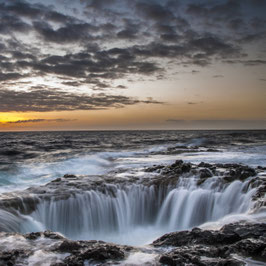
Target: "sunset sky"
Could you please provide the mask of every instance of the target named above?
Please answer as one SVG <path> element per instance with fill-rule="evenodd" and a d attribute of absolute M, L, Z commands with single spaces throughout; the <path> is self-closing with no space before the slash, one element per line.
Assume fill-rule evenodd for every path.
<path fill-rule="evenodd" d="M 199 1 L 191 0 L 42 0 L 0 0 L 0 131 L 33 130 L 82 130 L 113 129 L 189 129 L 266 128 L 266 0 Z"/>

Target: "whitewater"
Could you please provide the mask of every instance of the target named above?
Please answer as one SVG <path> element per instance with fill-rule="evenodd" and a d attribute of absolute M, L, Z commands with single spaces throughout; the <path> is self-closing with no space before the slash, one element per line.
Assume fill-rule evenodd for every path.
<path fill-rule="evenodd" d="M 240 163 L 252 167 L 266 167 L 266 140 L 264 131 L 224 132 L 215 131 L 206 132 L 154 131 L 135 132 L 48 132 L 26 133 L 1 133 L 0 174 L 0 188 L 2 201 L 6 203 L 11 196 L 18 195 L 22 201 L 15 207 L 6 208 L 4 204 L 0 211 L 0 231 L 25 233 L 49 230 L 60 233 L 73 240 L 102 240 L 119 244 L 142 245 L 148 244 L 165 233 L 184 230 L 199 226 L 203 228 L 216 228 L 232 221 L 243 220 L 263 220 L 266 216 L 264 212 L 255 213 L 252 199 L 257 188 L 250 186 L 250 178 L 244 181 L 236 180 L 230 183 L 221 182 L 219 176 L 212 176 L 199 186 L 197 174 L 191 174 L 189 178 L 181 176 L 175 183 L 152 184 L 158 174 L 145 171 L 148 167 L 159 164 L 168 165 L 179 159 L 196 165 L 202 161 L 212 164 Z M 65 175 L 73 175 L 73 184 L 76 176 L 85 177 L 91 182 L 100 183 L 83 190 L 71 189 L 63 195 L 51 192 L 51 196 L 44 197 L 39 192 L 34 194 L 30 189 L 25 200 L 25 189 L 38 188 Z M 107 184 L 100 179 L 110 175 L 114 181 Z"/>

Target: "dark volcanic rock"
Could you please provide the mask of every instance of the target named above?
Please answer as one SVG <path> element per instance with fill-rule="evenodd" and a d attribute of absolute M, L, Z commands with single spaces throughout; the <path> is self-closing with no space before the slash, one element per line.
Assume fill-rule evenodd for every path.
<path fill-rule="evenodd" d="M 232 232 L 225 234 L 219 231 L 208 231 L 202 230 L 198 228 L 194 228 L 193 230 L 189 231 L 184 231 L 167 234 L 163 236 L 157 240 L 153 243 L 156 246 L 174 246 L 178 247 L 191 244 L 218 245 L 222 244 L 225 245 L 234 243 L 242 239 L 236 234 L 237 233 Z"/>
<path fill-rule="evenodd" d="M 41 236 L 41 233 L 39 232 L 31 232 L 33 233 L 26 234 L 24 235 L 26 239 L 33 240 L 35 240 Z"/>
<path fill-rule="evenodd" d="M 186 173 L 187 173 L 191 170 L 192 166 L 193 165 L 189 163 L 185 163 L 181 160 L 178 160 L 174 163 L 168 166 L 158 165 L 157 166 L 155 165 L 144 170 L 147 172 L 158 172 L 164 175 L 180 175 Z"/>
<path fill-rule="evenodd" d="M 30 251 L 26 251 L 22 249 L 13 249 L 15 250 L 1 252 L 0 250 L 0 265 L 7 266 L 12 266 L 19 265 L 17 262 L 19 257 L 24 258 L 29 256 L 33 253 Z M 19 264 L 22 265 L 24 264 Z"/>
<path fill-rule="evenodd" d="M 235 254 L 239 254 L 239 256 L 244 257 L 248 256 L 263 262 L 266 262 L 266 224 L 257 224 L 235 223 L 226 225 L 218 231 L 203 230 L 196 228 L 190 231 L 175 232 L 165 235 L 153 242 L 153 246 L 171 246 L 173 247 L 171 251 L 161 255 L 160 262 L 166 265 L 246 265 L 243 261 L 236 260 L 233 256 Z"/>
<path fill-rule="evenodd" d="M 99 262 L 103 263 L 108 260 L 116 261 L 121 260 L 125 258 L 125 249 L 118 245 L 103 243 L 105 242 L 91 241 L 84 241 L 81 246 L 79 242 L 71 241 L 73 243 L 64 244 L 62 249 L 62 244 L 59 248 L 60 251 L 67 252 L 71 253 L 71 255 L 66 257 L 64 260 L 65 265 L 84 265 L 84 262 L 88 260 L 90 261 Z"/>
<path fill-rule="evenodd" d="M 161 169 L 162 169 L 166 166 L 160 165 L 155 165 L 152 167 L 148 167 L 150 168 L 145 169 L 145 172 L 155 172 L 159 173 Z"/>
<path fill-rule="evenodd" d="M 61 235 L 57 233 L 55 233 L 51 231 L 44 231 L 43 233 L 44 237 L 52 239 L 59 240 L 63 239 L 65 238 Z"/>
<path fill-rule="evenodd" d="M 82 246 L 76 241 L 65 240 L 59 245 L 58 250 L 61 252 L 72 252 L 81 248 Z"/>
<path fill-rule="evenodd" d="M 44 261 L 48 265 L 58 266 L 61 265 L 85 265 L 85 261 L 88 261 L 94 265 L 100 263 L 101 265 L 107 261 L 113 264 L 124 259 L 133 248 L 129 246 L 124 246 L 108 243 L 101 241 L 75 241 L 69 240 L 56 233 L 48 231 L 43 232 L 33 233 L 23 235 L 11 233 L 2 233 L 0 236 L 0 241 L 9 237 L 13 237 L 14 239 L 18 239 L 18 242 L 25 242 L 24 246 L 19 244 L 19 248 L 16 248 L 16 242 L 14 242 L 14 246 L 4 247 L 0 249 L 0 266 L 13 265 L 19 265 L 24 266 L 28 265 L 29 259 L 36 252 L 42 252 L 52 255 L 43 260 L 40 256 L 40 261 L 35 265 L 43 265 Z M 43 241 L 41 237 L 45 237 L 48 241 Z"/>
<path fill-rule="evenodd" d="M 213 165 L 208 163 L 202 162 L 198 165 L 198 167 L 211 168 L 213 167 Z"/>
<path fill-rule="evenodd" d="M 247 166 L 238 165 L 234 165 L 234 168 L 230 167 L 230 169 L 225 175 L 224 180 L 231 182 L 238 179 L 239 180 L 244 180 L 248 178 L 256 175 L 256 173 L 255 169 L 252 168 Z"/>
<path fill-rule="evenodd" d="M 200 169 L 200 176 L 201 180 L 203 178 L 208 178 L 213 176 L 212 171 L 207 168 L 203 168 L 205 169 Z"/>
<path fill-rule="evenodd" d="M 77 176 L 72 174 L 66 174 L 62 177 L 67 178 L 77 178 Z"/>

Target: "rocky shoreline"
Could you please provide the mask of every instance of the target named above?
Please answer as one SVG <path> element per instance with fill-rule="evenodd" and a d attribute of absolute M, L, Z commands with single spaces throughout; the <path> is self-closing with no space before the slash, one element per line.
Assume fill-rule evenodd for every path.
<path fill-rule="evenodd" d="M 33 213 L 41 202 L 58 201 L 65 201 L 89 191 L 97 191 L 112 197 L 117 197 L 117 187 L 123 189 L 132 185 L 137 185 L 153 188 L 153 193 L 159 193 L 162 198 L 175 186 L 187 179 L 195 178 L 195 186 L 202 187 L 211 179 L 215 177 L 215 182 L 220 186 L 227 186 L 234 181 L 247 182 L 246 189 L 256 187 L 256 191 L 252 197 L 254 212 L 265 211 L 266 203 L 265 197 L 266 189 L 266 169 L 262 167 L 253 168 L 238 164 L 211 164 L 207 163 L 193 164 L 179 160 L 170 165 L 156 165 L 143 169 L 143 176 L 117 178 L 115 172 L 104 176 L 76 176 L 70 174 L 39 187 L 32 187 L 20 192 L 2 194 L 0 200 L 0 237 L 0 265 L 33 265 L 37 262 L 55 266 L 72 265 L 133 265 L 127 262 L 128 258 L 134 254 L 140 252 L 144 254 L 152 254 L 150 261 L 146 262 L 142 265 L 248 265 L 249 261 L 257 261 L 259 265 L 266 265 L 266 223 L 242 221 L 225 225 L 219 230 L 204 230 L 196 227 L 191 230 L 170 233 L 162 236 L 149 245 L 149 248 L 121 245 L 99 241 L 77 241 L 71 240 L 58 233 L 48 231 L 25 234 L 19 233 L 11 229 L 19 226 L 19 219 L 13 227 L 4 220 L 2 213 L 17 217 L 19 212 L 21 216 Z M 12 243 L 17 243 L 14 247 Z"/>
<path fill-rule="evenodd" d="M 155 241 L 150 245 L 148 251 L 144 248 L 121 245 L 99 241 L 77 241 L 69 240 L 57 233 L 48 231 L 26 234 L 4 233 L 0 233 L 0 241 L 1 245 L 7 244 L 0 252 L 0 265 L 27 265 L 40 255 L 39 265 L 48 261 L 51 266 L 68 266 L 94 265 L 127 265 L 126 260 L 130 255 L 140 251 L 145 255 L 145 252 L 154 254 L 153 259 L 145 265 L 200 265 L 204 266 L 211 265 L 247 265 L 247 260 L 257 262 L 256 266 L 266 264 L 266 223 L 250 223 L 240 222 L 226 225 L 219 230 L 203 230 L 196 228 L 189 231 L 184 231 L 171 233 L 164 235 Z M 21 243 L 21 247 L 17 248 L 8 247 L 7 243 L 7 239 L 11 240 L 13 238 Z"/>

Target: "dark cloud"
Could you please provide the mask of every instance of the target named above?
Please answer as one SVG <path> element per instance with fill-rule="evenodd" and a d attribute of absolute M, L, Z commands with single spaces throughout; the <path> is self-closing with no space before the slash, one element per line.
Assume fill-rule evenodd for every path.
<path fill-rule="evenodd" d="M 74 121 L 76 120 L 68 119 L 64 119 L 61 118 L 57 119 L 37 119 L 21 120 L 5 122 L 7 124 L 17 124 L 34 123 L 51 122 L 55 122 L 59 123 L 64 122 Z"/>
<path fill-rule="evenodd" d="M 86 7 L 89 8 L 97 9 L 101 9 L 105 8 L 110 5 L 115 3 L 117 1 L 113 0 L 80 0 L 82 4 L 83 3 L 86 3 Z"/>
<path fill-rule="evenodd" d="M 172 12 L 167 8 L 161 5 L 151 1 L 152 2 L 138 2 L 136 5 L 137 11 L 142 14 L 145 18 L 148 18 L 157 21 L 167 21 L 175 18 Z"/>
<path fill-rule="evenodd" d="M 158 1 L 134 0 L 130 1 L 110 0 L 55 1 L 53 7 L 42 1 L 38 4 L 34 4 L 30 1 L 14 0 L 0 0 L 0 79 L 1 85 L 11 82 L 14 86 L 20 82 L 26 77 L 33 78 L 53 79 L 62 84 L 62 88 L 72 90 L 82 85 L 95 90 L 124 89 L 122 85 L 115 87 L 115 80 L 121 78 L 131 80 L 142 78 L 150 79 L 152 75 L 156 78 L 167 77 L 172 68 L 194 66 L 207 67 L 214 63 L 225 62 L 232 64 L 242 64 L 246 66 L 264 66 L 266 61 L 264 57 L 258 54 L 263 54 L 263 43 L 266 37 L 265 27 L 266 23 L 263 0 L 246 1 L 225 0 L 217 1 L 180 1 L 170 0 Z M 44 111 L 46 104 L 42 104 L 38 96 L 41 90 L 46 90 L 46 86 L 38 88 L 37 84 L 29 83 L 27 89 L 37 92 L 36 96 Z M 80 108 L 75 103 L 73 109 Z M 73 6 L 79 10 L 74 13 Z M 109 108 L 104 103 L 102 108 Z M 60 4 L 65 6 L 60 10 Z M 82 103 L 82 97 L 77 96 Z M 122 100 L 121 105 L 127 105 Z M 76 94 L 70 92 L 71 97 Z M 253 45 L 251 50 L 248 45 Z M 63 93 L 63 99 L 67 94 Z"/>
<path fill-rule="evenodd" d="M 48 21 L 60 23 L 65 23 L 73 21 L 75 21 L 75 17 L 65 15 L 52 9 L 50 8 L 52 7 L 47 7 L 40 3 L 41 4 L 32 4 L 28 2 L 24 1 L 16 0 L 13 1 L 7 0 L 3 3 L 0 3 L 0 9 L 2 13 L 7 13 L 11 15 L 15 18 L 25 18 L 34 20 L 37 19 L 43 19 L 44 21 Z"/>
<path fill-rule="evenodd" d="M 84 84 L 98 85 L 97 89 L 110 87 L 109 82 L 115 79 L 134 74 L 149 75 L 156 73 L 160 73 L 164 70 L 159 64 L 158 59 L 177 60 L 177 64 L 184 65 L 188 65 L 192 64 L 202 66 L 208 65 L 219 58 L 232 58 L 241 56 L 241 49 L 237 46 L 224 41 L 213 35 L 199 36 L 190 36 L 178 44 L 174 43 L 169 44 L 157 42 L 151 42 L 144 45 L 134 45 L 122 48 L 114 48 L 107 50 L 101 50 L 97 43 L 92 43 L 86 46 L 82 51 L 75 53 L 68 53 L 64 55 L 43 55 L 42 57 L 28 52 L 22 47 L 17 47 L 13 50 L 8 51 L 12 56 L 12 61 L 7 58 L 0 63 L 7 73 L 13 70 L 17 70 L 18 78 L 24 76 L 18 72 L 26 69 L 36 76 L 54 75 L 61 77 L 76 78 L 75 85 L 72 80 L 62 82 L 62 84 L 70 86 L 76 86 Z M 35 27 L 45 27 L 41 33 L 48 42 L 67 43 L 75 42 L 83 39 L 82 27 L 79 31 L 72 25 L 73 30 L 68 30 L 60 28 L 55 31 L 50 28 L 49 24 L 43 24 L 39 25 L 39 22 L 35 22 Z M 90 28 L 90 24 L 83 25 L 85 31 Z M 7 80 L 9 76 L 5 75 L 1 80 Z M 15 78 L 10 74 L 11 79 Z M 102 79 L 106 80 L 103 83 Z"/>
<path fill-rule="evenodd" d="M 23 21 L 19 18 L 18 17 L 9 15 L 10 14 L 2 13 L 0 10 L 0 34 L 10 34 L 14 32 L 18 32 L 23 33 L 28 32 L 31 28 L 31 26 L 27 23 Z"/>
<path fill-rule="evenodd" d="M 252 60 L 224 60 L 225 63 L 232 64 L 243 64 L 245 66 L 255 66 L 266 65 L 266 60 L 256 59 Z"/>
<path fill-rule="evenodd" d="M 122 30 L 117 33 L 117 37 L 123 39 L 129 39 L 136 38 L 136 31 L 131 29 L 125 29 L 123 30 Z"/>
<path fill-rule="evenodd" d="M 51 74 L 61 76 L 66 76 L 70 78 L 77 78 L 74 83 L 71 81 L 63 82 L 63 84 L 68 85 L 88 84 L 99 85 L 101 88 L 106 82 L 99 81 L 99 79 L 106 79 L 111 80 L 122 77 L 127 74 L 134 74 L 149 75 L 153 73 L 158 72 L 161 70 L 155 62 L 149 62 L 138 60 L 136 56 L 132 51 L 124 49 L 120 50 L 114 50 L 112 49 L 108 51 L 97 51 L 92 55 L 85 53 L 68 54 L 64 56 L 48 56 L 40 60 L 33 58 L 28 58 L 31 60 L 19 60 L 15 63 L 12 64 L 8 67 L 15 69 L 23 69 L 27 68 L 32 70 L 33 73 L 41 75 Z"/>
<path fill-rule="evenodd" d="M 28 112 L 39 112 L 62 111 L 85 110 L 96 110 L 112 108 L 121 108 L 128 105 L 132 105 L 140 103 L 151 104 L 163 104 L 162 102 L 158 102 L 152 99 L 140 100 L 133 98 L 125 96 L 117 95 L 108 95 L 103 93 L 91 95 L 72 93 L 62 91 L 55 89 L 45 89 L 35 90 L 28 92 L 22 91 L 4 90 L 0 90 L 0 112 L 11 112 L 15 111 Z"/>
<path fill-rule="evenodd" d="M 227 1 L 222 3 L 218 3 L 214 1 L 207 4 L 203 3 L 189 4 L 187 9 L 187 13 L 194 16 L 201 17 L 205 20 L 205 21 L 214 19 L 219 20 L 225 20 L 230 19 L 233 17 L 237 17 L 241 15 L 240 11 L 241 7 L 241 5 L 240 1 L 229 0 Z"/>
<path fill-rule="evenodd" d="M 244 19 L 238 18 L 234 19 L 231 19 L 228 23 L 228 27 L 234 30 L 238 30 L 242 28 L 245 22 L 242 20 Z"/>
<path fill-rule="evenodd" d="M 31 18 L 35 18 L 39 17 L 43 13 L 39 6 L 35 5 L 36 6 L 28 4 L 30 3 L 19 1 L 7 1 L 7 3 L 1 5 L 1 9 L 6 11 L 12 13 L 17 16 L 21 16 Z"/>
<path fill-rule="evenodd" d="M 24 76 L 19 73 L 13 73 L 15 72 L 11 73 L 13 72 L 9 73 L 1 73 L 0 71 L 0 82 L 10 80 L 17 80 L 23 77 L 26 77 Z"/>
<path fill-rule="evenodd" d="M 89 39 L 90 37 L 89 31 L 95 28 L 88 23 L 68 24 L 55 30 L 47 23 L 45 22 L 36 21 L 33 25 L 34 25 L 34 29 L 39 33 L 44 40 L 48 42 L 63 43 L 75 43 L 79 41 L 84 41 Z"/>

